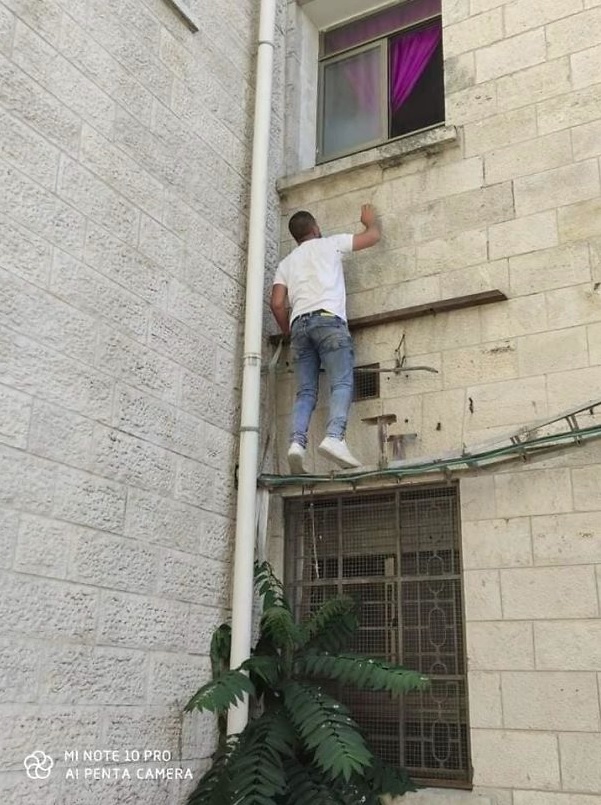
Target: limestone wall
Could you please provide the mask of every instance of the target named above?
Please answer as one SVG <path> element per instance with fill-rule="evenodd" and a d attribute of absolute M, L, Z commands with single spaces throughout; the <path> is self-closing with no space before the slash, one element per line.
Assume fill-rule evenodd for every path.
<path fill-rule="evenodd" d="M 348 313 L 353 318 L 496 288 L 508 294 L 507 302 L 362 330 L 356 334 L 356 363 L 392 365 L 396 346 L 405 334 L 408 365 L 429 365 L 439 372 L 382 376 L 381 398 L 354 404 L 348 436 L 349 445 L 368 466 L 377 463 L 376 435 L 360 419 L 382 413 L 398 415 L 394 433 L 418 433 L 406 447 L 407 458 L 429 456 L 488 440 L 601 395 L 601 188 L 599 174 L 601 147 L 601 5 L 593 0 L 511 0 L 443 0 L 447 125 L 457 127 L 458 141 L 422 150 L 417 136 L 409 154 L 392 159 L 394 146 L 344 161 L 347 172 L 337 172 L 334 164 L 284 180 L 283 253 L 292 248 L 284 226 L 289 214 L 302 207 L 314 212 L 326 233 L 356 231 L 361 202 L 374 202 L 382 218 L 383 242 L 348 261 Z M 422 794 L 415 802 L 488 803 L 499 805 L 592 805 L 601 801 L 601 741 L 599 703 L 601 627 L 599 600 L 601 556 L 601 445 L 569 450 L 550 460 L 463 478 L 461 487 L 472 749 L 475 794 Z M 278 382 L 280 466 L 285 472 L 285 451 L 293 393 L 292 377 L 284 375 Z M 327 470 L 314 449 L 324 435 L 326 390 L 314 419 L 309 468 Z"/>
<path fill-rule="evenodd" d="M 65 751 L 159 749 L 173 753 L 174 765 L 197 769 L 213 749 L 210 719 L 182 719 L 182 705 L 207 678 L 209 635 L 229 607 L 237 420 L 239 403 L 240 320 L 244 289 L 257 6 L 252 0 L 184 1 L 203 25 L 194 35 L 169 0 L 7 0 L 0 4 L 0 529 L 0 801 L 4 803 L 137 803 L 165 805 L 183 802 L 184 790 L 177 781 L 65 781 Z M 284 16 L 279 14 L 272 171 L 279 172 Z M 47 781 L 26 778 L 22 759 L 36 749 L 48 753 L 57 764 Z M 268 236 L 271 265 L 277 252 L 278 198 L 272 191 Z"/>

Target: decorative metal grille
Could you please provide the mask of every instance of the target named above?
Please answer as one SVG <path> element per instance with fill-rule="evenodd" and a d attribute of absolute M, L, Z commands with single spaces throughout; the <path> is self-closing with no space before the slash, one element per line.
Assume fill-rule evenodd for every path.
<path fill-rule="evenodd" d="M 411 694 L 399 699 L 386 694 L 337 688 L 336 693 L 349 707 L 379 756 L 389 763 L 405 766 L 416 780 L 437 785 L 467 787 L 471 780 L 459 536 L 458 499 L 456 486 L 430 487 L 334 496 L 310 496 L 286 501 L 287 585 L 297 618 L 306 616 L 330 597 L 344 593 L 356 598 L 360 611 L 360 628 L 351 651 L 392 661 L 427 674 L 433 682 L 428 692 Z"/>

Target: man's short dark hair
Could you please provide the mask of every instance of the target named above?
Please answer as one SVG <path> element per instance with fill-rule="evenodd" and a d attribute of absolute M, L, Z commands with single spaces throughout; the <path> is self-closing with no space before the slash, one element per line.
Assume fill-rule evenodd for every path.
<path fill-rule="evenodd" d="M 312 233 L 313 229 L 316 225 L 316 220 L 312 214 L 307 211 L 299 211 L 292 216 L 289 222 L 289 230 L 294 239 L 299 243 Z"/>

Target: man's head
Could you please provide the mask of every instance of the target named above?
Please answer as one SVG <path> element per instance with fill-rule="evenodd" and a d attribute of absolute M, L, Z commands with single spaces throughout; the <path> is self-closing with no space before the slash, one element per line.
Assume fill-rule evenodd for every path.
<path fill-rule="evenodd" d="M 321 237 L 321 232 L 316 220 L 312 214 L 306 211 L 299 211 L 292 216 L 289 222 L 289 231 L 298 244 L 310 239 Z"/>

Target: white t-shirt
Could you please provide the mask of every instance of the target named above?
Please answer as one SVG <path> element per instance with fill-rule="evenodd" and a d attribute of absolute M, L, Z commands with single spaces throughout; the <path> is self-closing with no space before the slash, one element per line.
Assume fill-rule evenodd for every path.
<path fill-rule="evenodd" d="M 343 234 L 324 238 L 314 238 L 302 243 L 280 262 L 274 278 L 274 284 L 286 286 L 291 307 L 291 324 L 299 315 L 322 309 L 334 314 L 346 321 L 346 295 L 342 261 L 342 255 L 352 252 L 353 246 L 353 234 Z"/>

